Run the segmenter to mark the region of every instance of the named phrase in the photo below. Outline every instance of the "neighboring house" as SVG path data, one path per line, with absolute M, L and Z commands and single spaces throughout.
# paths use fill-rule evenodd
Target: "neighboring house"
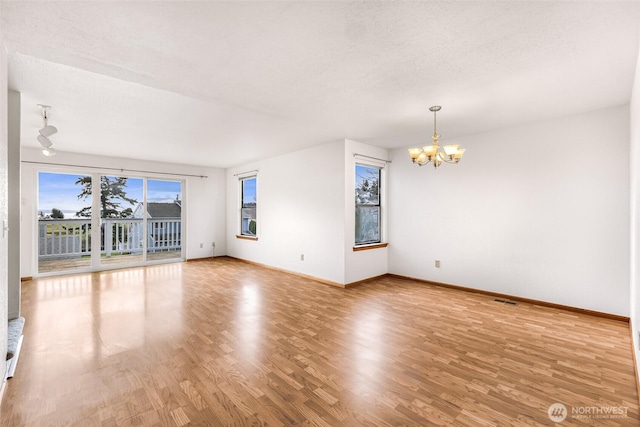
M 161 249 L 179 249 L 181 244 L 181 200 L 176 197 L 176 201 L 164 203 L 156 202 L 149 202 L 145 211 L 143 203 L 139 203 L 133 213 L 133 218 L 140 219 L 144 217 L 146 212 L 148 236 L 147 247 L 150 249 L 156 248 Z M 131 239 L 137 238 L 142 235 L 142 222 L 132 224 L 129 235 Z
M 257 224 L 256 219 L 256 205 L 257 204 L 253 203 L 248 204 L 241 210 L 242 234 L 245 235 L 255 236 Z

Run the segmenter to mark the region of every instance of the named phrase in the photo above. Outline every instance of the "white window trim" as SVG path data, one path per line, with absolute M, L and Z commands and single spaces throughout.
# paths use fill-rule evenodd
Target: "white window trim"
M 380 202 L 381 219 L 380 228 L 380 242 L 372 243 L 356 244 L 355 239 L 355 201 L 353 204 L 353 212 L 354 226 L 352 231 L 353 245 L 353 250 L 357 251 L 369 249 L 376 249 L 388 246 L 387 233 L 387 167 L 386 169 L 387 162 L 381 160 L 379 161 L 359 158 L 354 156 L 355 158 L 352 169 L 354 175 L 352 178 L 353 190 L 351 194 L 355 194 L 355 174 L 356 166 L 374 167 L 380 169 L 380 180 L 379 184 L 381 193 Z
M 256 178 L 256 223 L 259 224 L 259 215 L 257 207 L 258 205 L 258 196 L 259 192 L 258 189 L 259 185 L 258 174 L 258 170 L 250 171 L 234 175 L 238 178 L 238 202 L 237 206 L 238 210 L 236 217 L 238 222 L 236 238 L 240 239 L 258 241 L 261 228 L 257 228 L 255 236 L 242 234 L 242 225 L 243 181 L 249 179 Z

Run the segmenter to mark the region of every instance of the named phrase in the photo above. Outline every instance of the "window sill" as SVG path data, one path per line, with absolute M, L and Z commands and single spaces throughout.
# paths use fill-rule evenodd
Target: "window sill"
M 373 249 L 384 248 L 388 246 L 388 243 L 379 243 L 375 244 L 371 244 L 358 246 L 354 246 L 353 249 L 354 252 L 359 251 L 369 250 Z
M 247 240 L 258 241 L 258 237 L 252 236 L 240 235 L 236 235 L 237 240 L 238 239 Z

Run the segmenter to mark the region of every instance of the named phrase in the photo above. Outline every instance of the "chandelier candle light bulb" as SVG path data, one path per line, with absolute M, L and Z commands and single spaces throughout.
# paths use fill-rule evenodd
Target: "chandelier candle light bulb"
M 440 135 L 437 134 L 436 129 L 436 112 L 440 110 L 442 106 L 433 106 L 428 109 L 434 113 L 434 132 L 432 136 L 433 145 L 425 146 L 421 148 L 412 148 L 408 149 L 410 157 L 413 163 L 416 163 L 420 166 L 433 162 L 435 169 L 444 162 L 458 164 L 466 149 L 459 148 L 459 144 L 453 144 L 442 146 L 442 148 L 439 144 Z

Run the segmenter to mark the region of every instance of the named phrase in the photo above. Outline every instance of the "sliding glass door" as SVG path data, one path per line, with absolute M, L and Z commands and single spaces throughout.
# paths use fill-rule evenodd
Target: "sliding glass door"
M 84 270 L 91 268 L 92 227 L 91 208 L 92 201 L 90 193 L 84 193 L 82 189 L 92 185 L 92 176 L 84 175 L 48 172 L 38 172 L 37 231 L 37 270 L 39 274 Z
M 101 174 L 82 174 L 38 172 L 38 228 L 37 232 L 38 274 L 45 274 L 106 269 L 183 259 L 183 181 L 163 180 Z M 91 197 L 97 193 L 100 197 Z
M 176 181 L 148 179 L 146 195 L 147 235 L 147 260 L 153 261 L 182 258 L 182 182 Z
M 101 248 L 100 267 L 114 267 L 144 263 L 143 248 L 144 235 L 142 214 L 143 204 L 143 178 L 101 175 L 100 180 L 100 216 Z

